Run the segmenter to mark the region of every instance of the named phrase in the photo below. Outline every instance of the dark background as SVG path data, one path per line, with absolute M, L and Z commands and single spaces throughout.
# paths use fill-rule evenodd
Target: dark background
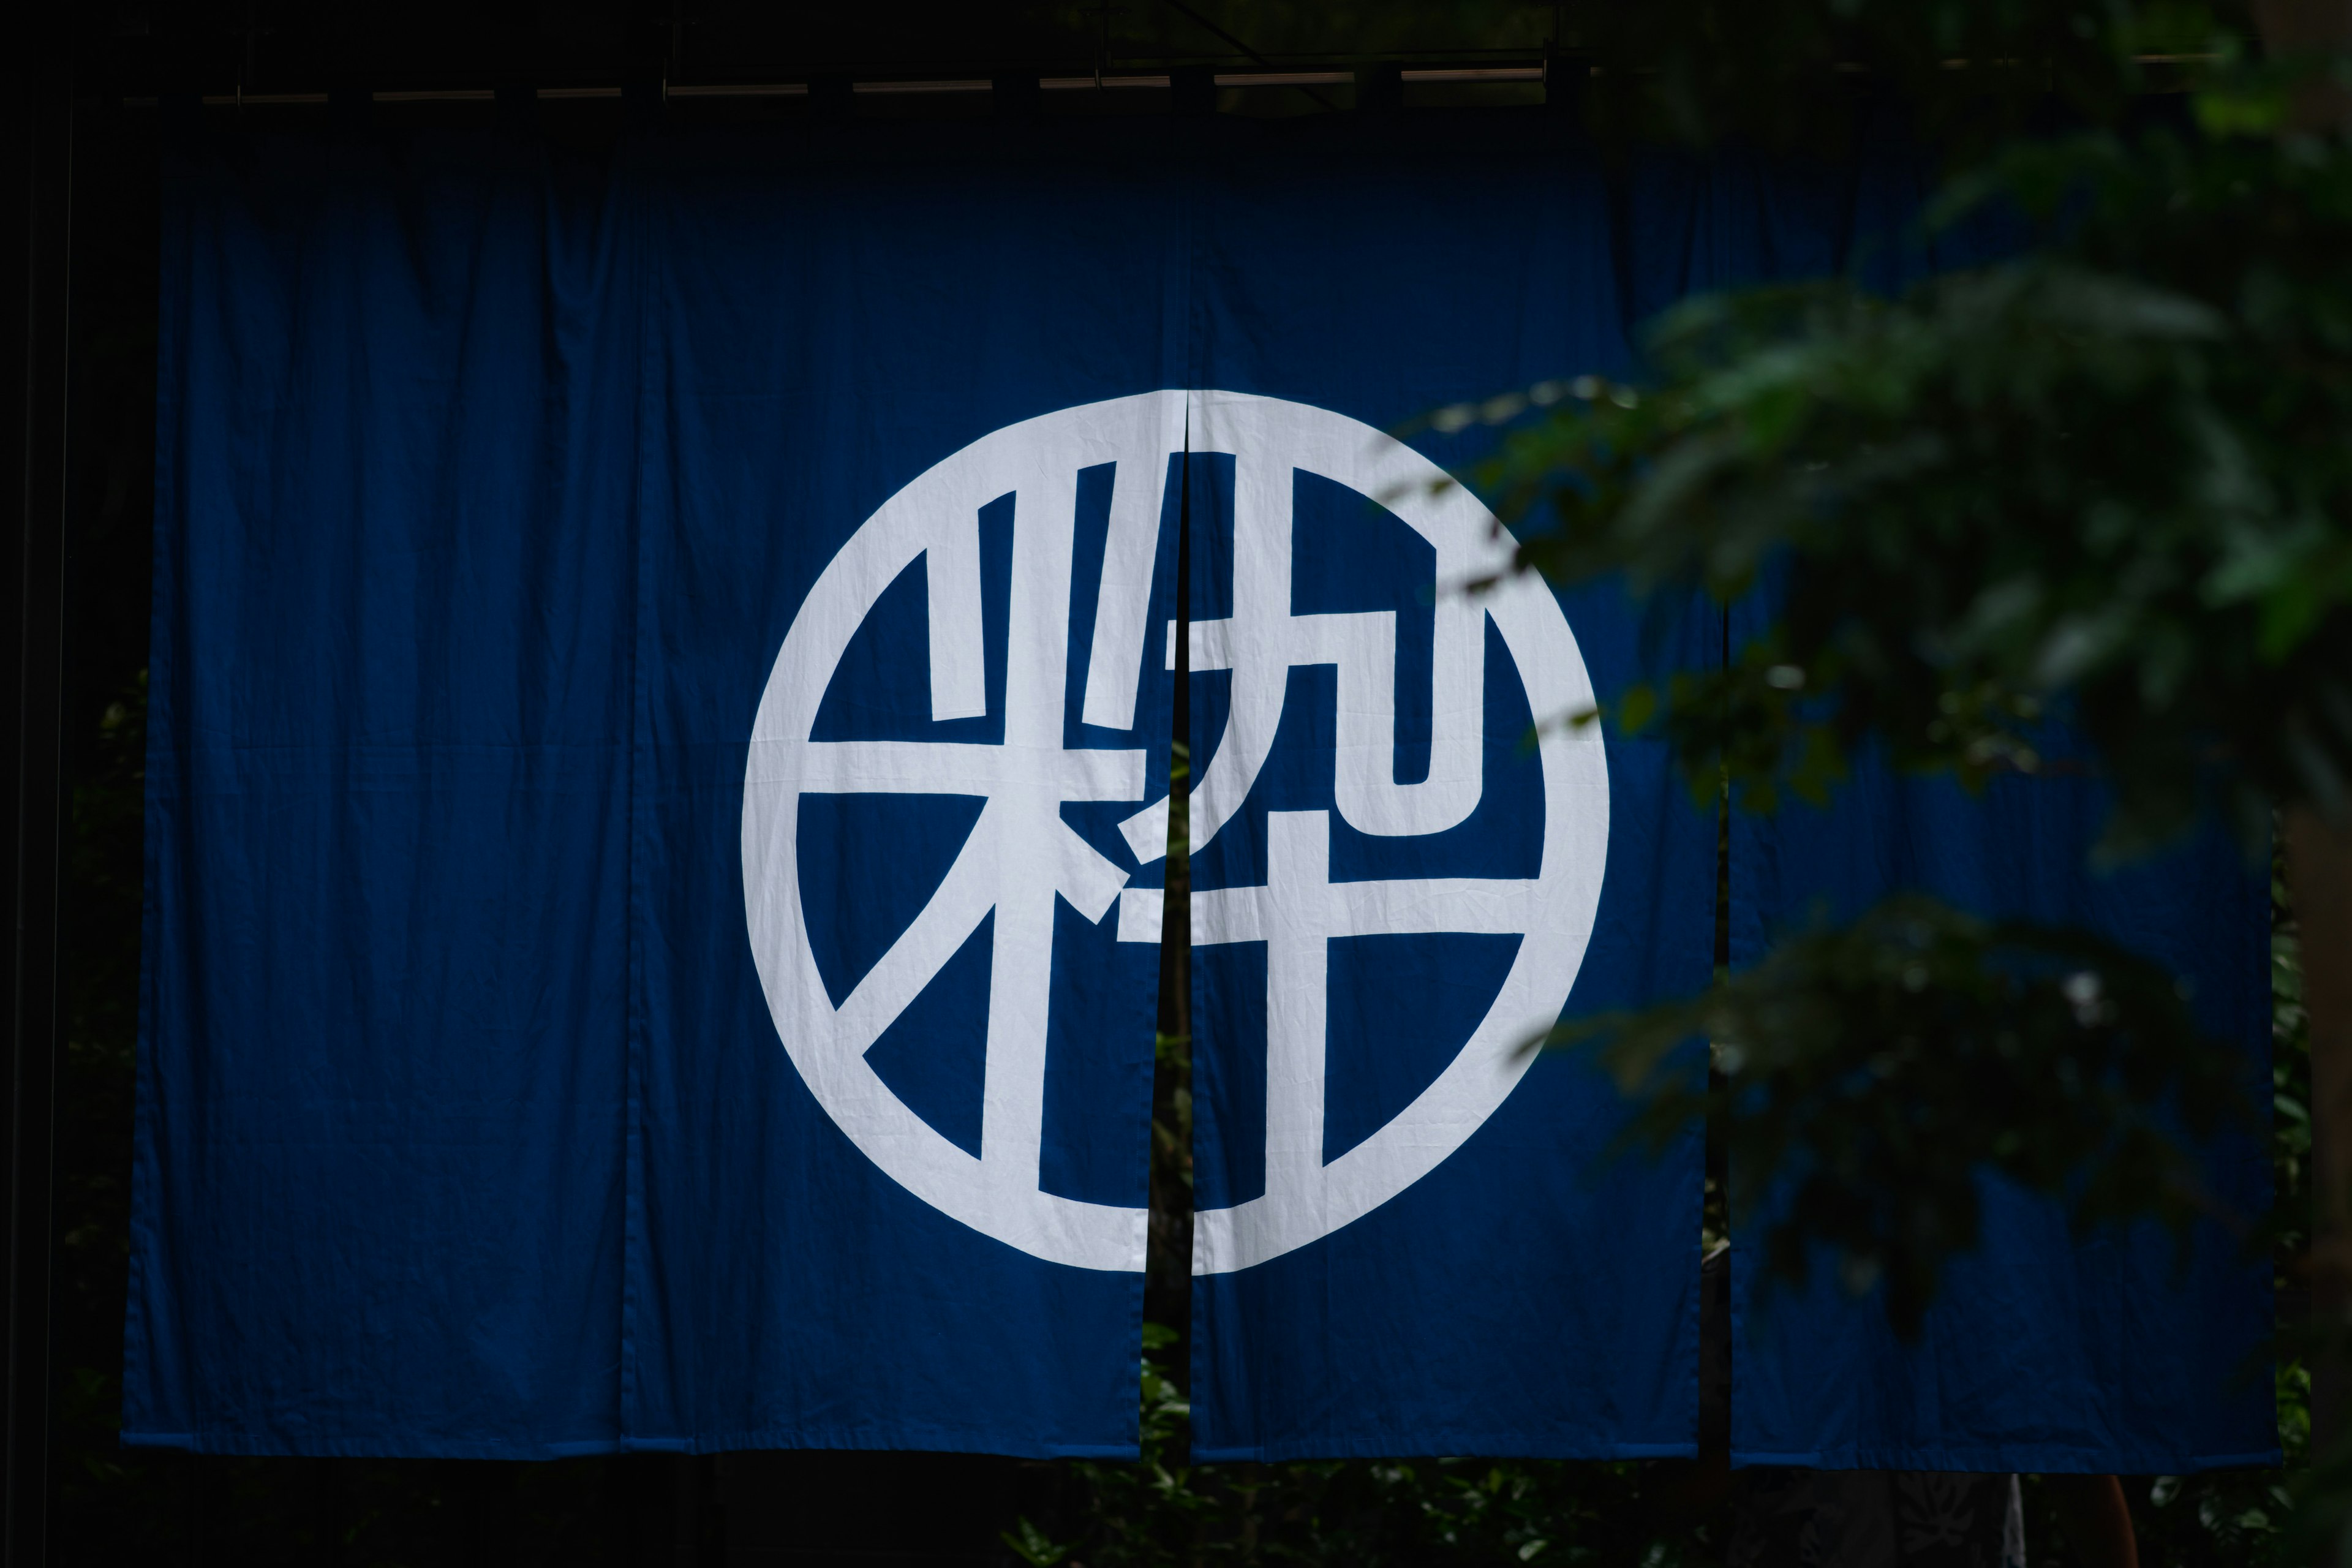
M 1187 1468 L 1181 1408 L 1188 1303 L 1190 1112 L 1181 951 L 1164 975 L 1147 1317 L 1153 1324 L 1142 1467 L 944 1455 L 819 1453 L 613 1457 L 548 1464 L 202 1458 L 117 1447 L 141 889 L 141 801 L 152 481 L 159 140 L 196 115 L 210 128 L 488 125 L 498 114 L 533 114 L 543 134 L 590 150 L 612 143 L 630 113 L 747 123 L 801 117 L 1389 114 L 1547 100 L 1530 68 L 1556 65 L 1554 105 L 1574 111 L 1578 6 L 1500 0 L 1087 0 L 1020 5 L 752 5 L 744 0 L 614 0 L 604 5 L 56 2 L 0 34 L 0 205 L 7 222 L 0 266 L 0 467 L 18 523 L 0 567 L 0 679 L 7 694 L 8 768 L 0 780 L 0 870 L 16 900 L 4 966 L 13 1026 L 6 1091 L 5 1561 L 14 1563 L 1587 1563 L 1658 1567 L 1723 1560 L 1721 1487 L 1701 1466 L 1460 1461 Z M 2252 1561 L 2251 1531 L 2275 1476 L 2129 1487 L 2151 1563 Z M 1169 74 L 1159 88 L 1040 88 L 1097 74 Z M 1217 75 L 1344 72 L 1344 81 L 1218 85 Z M 2065 1561 L 2036 1501 L 2032 1541 L 2037 1566 Z M 972 84 L 951 93 L 858 89 L 942 79 Z M 1412 73 L 1499 68 L 1513 79 L 1433 81 Z

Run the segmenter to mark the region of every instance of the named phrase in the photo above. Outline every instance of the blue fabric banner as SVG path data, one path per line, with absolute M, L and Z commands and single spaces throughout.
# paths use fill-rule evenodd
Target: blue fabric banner
M 1651 627 L 1614 589 L 1556 598 L 1525 578 L 1486 594 L 1465 591 L 1509 559 L 1492 517 L 1443 472 L 1478 455 L 1485 432 L 1383 437 L 1440 406 L 1629 363 L 1616 295 L 1607 193 L 1595 158 L 1552 117 L 1499 147 L 1476 121 L 1224 127 L 1192 170 L 1200 216 L 1199 352 L 1193 418 L 1192 714 L 1196 1131 L 1193 1452 L 1200 1459 L 1458 1453 L 1632 1458 L 1695 1452 L 1700 1148 L 1695 1134 L 1661 1160 L 1606 1157 L 1626 1110 L 1610 1083 L 1584 1065 L 1517 1048 L 1557 1017 L 1696 993 L 1710 975 L 1717 821 L 1692 804 L 1658 748 L 1563 722 L 1660 661 L 1705 665 L 1718 658 L 1719 619 L 1706 611 Z
M 125 1379 L 124 1440 L 234 1453 L 544 1456 L 611 1447 L 618 1437 L 629 1029 L 630 756 L 638 344 L 634 261 L 603 171 L 559 166 L 536 146 L 503 138 L 233 141 L 172 158 L 165 187 L 142 1011 Z
M 2281 1462 L 2267 1347 L 2273 1314 L 2270 1259 L 2248 1254 L 2243 1237 L 2269 1209 L 2272 1174 L 2259 1138 L 2234 1133 L 2206 1153 L 2205 1180 L 2217 1210 L 2184 1262 L 2169 1232 L 2153 1223 L 2074 1237 L 2062 1204 L 1984 1176 L 1981 1243 L 1948 1265 L 1917 1340 L 1906 1342 L 1892 1331 L 1877 1291 L 1850 1297 L 1823 1261 L 1803 1291 L 1765 1285 L 1760 1255 L 1733 1237 L 1733 1463 L 1864 1468 L 2158 1474 Z M 2047 774 L 1997 778 L 1977 797 L 1949 780 L 1906 777 L 1868 757 L 1823 810 L 1791 805 L 1771 817 L 1734 816 L 1730 863 L 1734 964 L 1752 963 L 1776 937 L 1849 916 L 1896 891 L 1924 892 L 1977 914 L 2093 929 L 2188 980 L 2200 1023 L 2215 1037 L 2244 1046 L 2250 1103 L 2269 1107 L 2269 890 L 2265 874 L 2223 833 L 2099 876 L 2088 865 L 2105 820 L 2105 796 L 2082 759 L 2058 755 Z
M 635 854 L 643 1226 L 629 1253 L 624 1397 L 644 1439 L 715 1447 L 901 1447 L 1119 1457 L 1134 1455 L 1159 935 L 1122 942 L 1118 900 L 1161 885 L 1173 691 L 1160 654 L 1176 609 L 1174 491 L 1183 437 L 1181 214 L 1165 180 L 1168 126 L 1148 121 L 1079 139 L 1013 133 L 954 153 L 930 130 L 681 141 L 648 150 L 633 180 L 654 248 L 648 258 Z
M 557 171 L 508 142 L 229 143 L 174 170 L 157 643 L 150 987 L 126 1429 L 129 1440 L 227 1450 L 547 1455 L 595 1447 L 892 1447 L 1131 1456 L 1157 949 L 1118 940 L 1118 899 L 1161 874 L 1171 715 L 1157 628 L 1176 617 L 1170 479 L 1182 459 L 1174 206 L 1158 184 L 1167 129 L 1007 145 L 960 164 L 926 134 L 898 152 L 871 134 L 639 146 L 614 170 Z
M 1987 1181 L 1982 1245 L 1950 1268 L 1918 1342 L 1895 1337 L 1876 1295 L 1849 1300 L 1824 1265 L 1807 1293 L 1759 1290 L 1758 1253 L 1734 1238 L 1733 1462 L 1861 1468 L 2160 1473 L 2278 1462 L 2277 1436 L 2264 1348 L 2273 1322 L 2268 1260 L 2245 1257 L 2225 1221 L 2207 1227 L 2184 1271 L 2170 1236 L 2152 1227 L 2074 1239 L 2059 1205 Z M 2263 873 L 2220 835 L 2107 876 L 2094 875 L 2088 858 L 2104 824 L 2105 798 L 2080 758 L 2038 779 L 2003 778 L 1977 798 L 1949 781 L 1903 777 L 1867 759 L 1823 811 L 1794 804 L 1769 819 L 1734 814 L 1730 847 L 1733 963 L 1743 965 L 1814 921 L 1846 919 L 1896 891 L 1922 891 L 1978 914 L 2090 927 L 2157 961 L 2191 983 L 2204 1027 L 2246 1047 L 2251 1100 L 2269 1105 L 2268 891 Z M 1685 295 L 1757 281 L 1842 275 L 1892 292 L 1938 269 L 1978 264 L 2015 246 L 2016 235 L 2000 214 L 1931 234 L 1917 225 L 1932 167 L 1918 147 L 1892 133 L 1867 136 L 1845 166 L 1652 155 L 1625 184 L 1621 258 L 1638 316 L 1651 315 Z M 2210 1153 L 2211 1193 L 2232 1221 L 2251 1225 L 2269 1209 L 2269 1165 L 2257 1141 L 2231 1138 Z M 1763 630 L 1771 596 L 1765 591 L 1733 608 L 1733 647 Z
M 1107 1456 L 1134 1453 L 1146 1161 L 1183 520 L 1192 517 L 1202 973 L 1202 1452 L 1684 1453 L 1695 1418 L 1696 1144 L 1659 1164 L 1597 1161 L 1622 1110 L 1604 1081 L 1519 1050 L 1559 1012 L 1705 983 L 1709 831 L 1648 752 L 1557 725 L 1644 658 L 1621 597 L 1463 590 L 1507 558 L 1483 507 L 1432 482 L 1475 445 L 1381 433 L 1433 403 L 1623 356 L 1596 178 L 1580 164 L 1511 251 L 1521 310 L 1428 282 L 1495 258 L 1470 232 L 1381 252 L 1443 216 L 1454 153 L 1339 140 L 1266 184 L 1217 128 L 1152 121 L 1072 138 L 1013 125 L 962 141 L 868 126 L 633 142 L 611 167 L 560 167 L 516 140 L 201 143 L 173 172 L 152 814 L 154 881 L 128 1437 L 223 1450 L 551 1454 L 598 1447 L 915 1447 Z M 1322 224 L 1383 184 L 1420 206 L 1349 229 Z M 1412 300 L 1448 303 L 1386 338 L 1363 328 Z M 1307 216 L 1291 196 L 1355 161 Z M 1647 657 L 1690 655 L 1702 616 Z
M 1630 321 L 1674 291 L 1846 254 L 1858 188 L 1748 168 L 1738 199 L 1671 161 L 1605 175 L 1562 116 L 1423 115 L 1276 127 L 1206 120 L 835 125 L 626 139 L 606 158 L 557 156 L 526 135 L 192 138 L 167 165 L 146 942 L 124 1439 L 219 1452 L 538 1457 L 631 1448 L 917 1447 L 1114 1458 L 1136 1452 L 1147 1152 L 1177 680 L 1189 671 L 1197 1099 L 1193 1452 L 1202 1459 L 1435 1452 L 1617 1457 L 1691 1453 L 1696 1420 L 1699 1145 L 1606 1159 L 1627 1110 L 1597 1073 L 1518 1048 L 1555 1018 L 1695 992 L 1710 971 L 1716 830 L 1652 746 L 1561 721 L 1645 675 L 1722 658 L 1720 616 L 1492 578 L 1509 547 L 1475 496 L 1442 481 L 1493 437 L 1429 410 L 1588 372 L 1630 373 Z M 1795 1404 L 1743 1452 L 1865 1453 L 1836 1411 Z M 2228 1293 L 2176 1299 L 2227 1340 L 2245 1305 Z M 2095 1419 L 2170 1421 L 2188 1394 Z M 2246 978 L 2214 947 L 2215 1006 Z M 1784 917 L 1758 887 L 1748 932 Z

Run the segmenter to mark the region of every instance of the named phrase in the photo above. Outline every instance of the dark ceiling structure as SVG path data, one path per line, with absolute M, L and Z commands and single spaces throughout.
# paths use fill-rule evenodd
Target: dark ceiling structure
M 192 95 L 215 105 L 263 107 L 323 100 L 329 93 L 369 93 L 380 103 L 455 101 L 528 89 L 543 102 L 616 97 L 631 86 L 677 100 L 770 99 L 769 112 L 791 114 L 802 100 L 852 94 L 862 111 L 903 111 L 894 100 L 1016 96 L 1027 112 L 1165 109 L 1167 92 L 1228 93 L 1215 106 L 1244 112 L 1315 112 L 1352 105 L 1360 81 L 1387 95 L 1495 102 L 1538 95 L 1548 57 L 1560 46 L 1563 6 L 1517 0 L 1307 4 L 1305 0 L 1073 0 L 957 5 L 929 0 L 854 6 L 728 0 L 604 0 L 591 4 L 452 3 L 338 7 L 269 0 L 222 0 L 183 5 L 122 0 L 80 13 L 73 53 L 77 93 L 127 103 Z

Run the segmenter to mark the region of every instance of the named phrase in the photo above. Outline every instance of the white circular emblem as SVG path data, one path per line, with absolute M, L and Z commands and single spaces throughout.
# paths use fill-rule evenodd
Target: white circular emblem
M 1512 544 L 1491 513 L 1423 456 L 1367 425 L 1308 405 L 1224 392 L 1162 391 L 1074 407 L 998 429 L 917 477 L 868 518 L 818 577 L 788 632 L 758 706 L 746 772 L 742 847 L 749 937 L 773 1020 L 791 1059 L 826 1112 L 881 1170 L 939 1210 L 1025 1253 L 1076 1267 L 1134 1271 L 1144 1266 L 1145 1211 L 1048 1194 L 1039 1184 L 1055 900 L 1099 923 L 1117 907 L 1120 940 L 1159 941 L 1161 893 L 1139 889 L 1061 818 L 1065 801 L 1135 801 L 1121 832 L 1143 864 L 1164 854 L 1167 800 L 1144 803 L 1144 752 L 1065 745 L 1077 473 L 1117 464 L 1081 715 L 1087 724 L 1131 730 L 1147 647 L 1172 668 L 1173 641 L 1146 626 L 1167 459 L 1182 449 L 1234 456 L 1233 613 L 1192 626 L 1191 668 L 1231 670 L 1231 710 L 1191 796 L 1195 847 L 1234 824 L 1273 745 L 1292 666 L 1338 667 L 1334 803 L 1349 827 L 1378 837 L 1433 835 L 1467 820 L 1483 796 L 1486 624 L 1493 622 L 1538 720 L 1586 710 L 1592 692 L 1574 637 L 1550 592 L 1521 575 L 1468 593 L 1508 566 Z M 1327 812 L 1267 813 L 1264 886 L 1194 892 L 1194 942 L 1265 942 L 1268 974 L 1265 1187 L 1258 1198 L 1195 1215 L 1195 1274 L 1245 1268 L 1313 1241 L 1377 1207 L 1435 1168 L 1496 1110 L 1533 1059 L 1518 1047 L 1559 1016 L 1583 958 L 1600 899 L 1610 828 L 1606 758 L 1596 729 L 1549 724 L 1539 740 L 1543 817 L 1518 829 L 1542 838 L 1535 878 L 1330 881 Z M 1326 950 L 1335 937 L 1442 931 L 1516 934 L 1522 940 L 1498 994 L 1460 1052 L 1402 1112 L 1334 1160 L 1323 1159 Z M 802 795 L 874 792 L 982 798 L 980 816 L 931 900 L 836 1008 L 820 975 L 800 886 L 796 833 Z M 1293 473 L 1311 473 L 1378 500 L 1435 550 L 1431 767 L 1421 783 L 1393 782 L 1396 615 L 1291 613 Z M 879 596 L 920 555 L 926 572 L 931 719 L 975 718 L 985 712 L 978 513 L 1008 492 L 1015 497 L 1002 743 L 812 740 L 818 711 L 845 650 Z M 866 1062 L 867 1049 L 993 910 L 980 1155 L 968 1154 L 906 1106 Z

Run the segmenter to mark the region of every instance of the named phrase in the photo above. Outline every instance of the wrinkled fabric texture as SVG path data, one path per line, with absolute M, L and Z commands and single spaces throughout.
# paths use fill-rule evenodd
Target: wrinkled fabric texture
M 2243 1248 L 2241 1226 L 2269 1208 L 2270 1165 L 2256 1134 L 2225 1133 L 2204 1155 L 2216 1216 L 2199 1226 L 2184 1260 L 2171 1234 L 2153 1222 L 2073 1236 L 2063 1202 L 1983 1177 L 1981 1243 L 1948 1263 L 1916 1342 L 1904 1342 L 1888 1324 L 1878 1292 L 1849 1297 L 1825 1258 L 1805 1289 L 1766 1287 L 1758 1253 L 1733 1242 L 1736 1383 L 1731 1439 L 1734 1462 L 1820 1467 L 2146 1474 L 2280 1462 L 2266 1345 L 2272 1312 L 2269 1261 Z M 1824 811 L 1792 803 L 1769 818 L 1734 816 L 1730 847 L 1733 963 L 1753 963 L 1776 936 L 1846 916 L 1896 892 L 1925 892 L 1976 914 L 2092 928 L 2185 978 L 2201 1026 L 2245 1052 L 2248 1102 L 2268 1108 L 2268 885 L 2263 868 L 2217 829 L 2159 858 L 2097 874 L 2088 865 L 2106 809 L 2095 775 L 2053 740 L 2048 773 L 1997 778 L 1975 797 L 1948 779 L 1906 777 L 1865 755 Z
M 1475 443 L 1385 435 L 1433 398 L 1622 352 L 1606 301 L 1605 205 L 1588 170 L 1520 243 L 1528 300 L 1569 235 L 1587 272 L 1522 362 L 1512 319 L 1464 300 L 1410 332 L 1443 368 L 1366 381 L 1383 352 L 1258 328 L 1252 274 L 1326 275 L 1341 256 L 1265 200 L 1210 126 L 1111 126 L 1081 147 L 1040 127 L 994 126 L 951 150 L 920 129 L 635 138 L 606 161 L 557 159 L 529 136 L 190 140 L 170 171 L 149 937 L 126 1439 L 208 1450 L 535 1456 L 638 1447 L 904 1447 L 1115 1458 L 1134 1453 L 1144 1194 L 1182 538 L 1195 550 L 1194 668 L 1208 668 L 1234 474 L 1259 485 L 1259 561 L 1223 654 L 1273 729 L 1323 738 L 1265 763 L 1285 839 L 1312 860 L 1328 983 L 1292 984 L 1284 1006 L 1330 1005 L 1328 1083 L 1266 1072 L 1213 1002 L 1203 1148 L 1256 1117 L 1319 1128 L 1253 1157 L 1318 1184 L 1235 1268 L 1253 1310 L 1201 1317 L 1202 1365 L 1228 1367 L 1202 1415 L 1303 1446 L 1603 1454 L 1688 1451 L 1696 1143 L 1586 1182 L 1622 1110 L 1603 1080 L 1520 1051 L 1559 1011 L 1607 878 L 1608 998 L 1704 981 L 1707 820 L 1668 786 L 1661 757 L 1584 731 L 1525 747 L 1534 720 L 1621 685 L 1643 652 L 1621 595 L 1458 592 L 1504 558 L 1484 509 L 1434 481 Z M 1244 961 L 1307 907 L 1265 889 L 1267 790 L 1241 788 L 1220 880 L 1246 909 L 1221 932 Z M 1441 202 L 1445 158 L 1341 134 L 1315 155 L 1361 185 L 1388 159 Z M 1459 258 L 1459 243 L 1396 259 L 1396 297 Z M 1696 615 L 1659 657 L 1711 657 L 1712 619 Z M 1270 1389 L 1284 1355 L 1339 1323 L 1351 1330 Z M 1489 1260 L 1483 1300 L 1460 1296 L 1474 1255 Z
M 609 161 L 561 161 L 529 136 L 197 139 L 174 152 L 168 184 L 147 950 L 125 1440 L 214 1451 L 533 1457 L 636 1448 L 891 1447 L 1107 1457 L 1132 1455 L 1157 952 L 1117 940 L 1118 889 L 1159 885 L 1160 854 L 1134 858 L 1114 826 L 1168 787 L 1170 685 L 1143 640 L 1174 613 L 1174 516 L 1161 505 L 1182 408 L 1129 403 L 1126 424 L 1065 423 L 1058 471 L 982 471 L 922 517 L 866 527 L 894 494 L 1004 426 L 1178 384 L 1181 347 L 1154 301 L 1181 284 L 1160 128 L 1084 148 L 1017 137 L 957 157 L 850 136 L 627 142 Z M 975 1170 L 982 1120 L 1028 1203 L 998 1240 L 918 1195 L 907 1180 Z M 982 1084 L 996 974 L 1024 984 L 1010 1070 Z
M 2027 1561 L 2021 1491 L 2016 1476 L 1948 1472 L 1750 1467 L 1733 1479 L 1727 1562 L 1735 1568 L 2024 1568 Z M 1718 1245 L 1703 1262 L 1701 1446 L 1719 1455 L 1727 1447 L 1732 1386 L 1731 1263 L 1728 1245 Z
M 173 155 L 165 184 L 142 996 L 125 1389 L 125 1439 L 220 1452 L 549 1457 L 612 1447 L 617 1437 L 629 1101 L 632 606 L 639 333 L 627 226 L 606 175 L 511 138 L 315 138 L 215 142 Z
M 1645 677 L 1724 657 L 1723 618 L 1697 603 L 1638 607 L 1614 585 L 1481 589 L 1507 548 L 1474 496 L 1442 482 L 1496 439 L 1430 409 L 1588 372 L 1634 374 L 1638 322 L 1684 292 L 1752 277 L 1944 264 L 1900 250 L 1920 163 L 1894 142 L 1836 170 L 1644 157 L 1612 170 L 1560 115 L 1504 113 L 1270 125 L 1216 121 L 783 126 L 756 132 L 631 134 L 604 157 L 556 153 L 530 133 L 180 137 L 166 169 L 145 952 L 123 1438 L 212 1452 L 532 1458 L 637 1448 L 906 1447 L 1115 1458 L 1135 1454 L 1150 1105 L 1176 682 L 1189 683 L 1195 994 L 1194 1455 L 1209 1460 L 1361 1454 L 1689 1455 L 1698 1422 L 1698 1134 L 1652 1155 L 1612 1149 L 1628 1108 L 1588 1065 L 1520 1048 L 1553 1019 L 1693 994 L 1711 972 L 1717 824 L 1653 744 L 1559 721 Z M 2074 1452 L 2094 1469 L 2168 1469 L 2181 1402 L 2105 1406 Z M 1884 1417 L 1957 1460 L 2007 1455 L 2015 1428 L 1911 1397 Z M 1926 1373 L 1851 1339 L 1780 1351 L 1798 1371 L 1915 1387 Z M 1789 1405 L 1816 1464 L 1867 1463 L 1830 1409 Z M 2213 1296 L 2193 1367 L 2222 1364 L 2247 1305 Z M 2019 1352 L 1992 1339 L 1948 1353 L 1992 1381 Z M 2079 867 L 2037 841 L 2028 864 L 2073 889 Z M 2049 1384 L 2050 1424 L 2098 1396 Z M 2074 1333 L 2070 1299 L 2034 1297 L 2033 1310 Z
M 2272 1311 L 2268 1261 L 2242 1255 L 2233 1229 L 2268 1212 L 2269 1164 L 2257 1137 L 2231 1137 L 2208 1152 L 2210 1178 L 2223 1209 L 2180 1268 L 2171 1237 L 2151 1226 L 2074 1239 L 2059 1204 L 1987 1181 L 1983 1245 L 1953 1263 L 1920 1341 L 1906 1344 L 1890 1330 L 1878 1295 L 1847 1299 L 1825 1259 L 1807 1293 L 1761 1289 L 1757 1251 L 1733 1244 L 1732 1463 L 1898 1471 L 2157 1473 L 2279 1462 L 2267 1356 Z M 2152 860 L 2102 875 L 2089 862 L 2105 820 L 2105 797 L 2079 757 L 2038 778 L 2002 777 L 1976 797 L 1948 780 L 1902 777 L 1866 756 L 1824 810 L 1790 803 L 1771 817 L 1736 812 L 1729 822 L 1731 962 L 1751 964 L 1780 937 L 1852 915 L 1896 892 L 1926 892 L 1977 914 L 2087 925 L 2185 976 L 2205 1029 L 2245 1050 L 2250 1102 L 2269 1106 L 2268 893 L 2264 871 L 2219 832 Z M 1933 163 L 1895 131 L 1882 127 L 1842 166 L 1651 154 L 1622 187 L 1617 260 L 1635 318 L 1708 289 L 1841 273 L 1883 293 L 2011 252 L 2021 237 L 2015 221 L 1998 213 L 1931 233 L 1915 220 L 1933 184 Z M 1727 613 L 1728 652 L 1769 624 L 1769 585 Z
M 1193 1313 L 1192 1452 L 1203 1460 L 1462 1452 L 1634 1458 L 1694 1453 L 1700 1145 L 1695 1131 L 1652 1161 L 1611 1148 L 1627 1107 L 1587 1061 L 1545 1057 L 1432 1171 L 1362 1217 L 1276 1257 L 1235 1268 L 1198 1245 Z M 1450 468 L 1475 462 L 1493 438 L 1482 425 L 1444 436 L 1419 424 L 1432 409 L 1558 378 L 1633 368 L 1609 181 L 1598 158 L 1555 118 L 1530 118 L 1513 139 L 1484 134 L 1491 121 L 1412 118 L 1379 124 L 1215 125 L 1189 168 L 1196 219 L 1196 383 L 1335 408 L 1381 428 L 1421 428 L 1412 440 Z M 1682 614 L 1646 613 L 1605 584 L 1559 599 L 1575 652 L 1534 658 L 1582 664 L 1589 697 L 1543 695 L 1527 643 L 1511 647 L 1488 619 L 1476 809 L 1436 833 L 1379 834 L 1332 781 L 1347 766 L 1348 674 L 1298 659 L 1264 767 L 1228 819 L 1201 809 L 1249 717 L 1240 673 L 1193 668 L 1190 710 L 1196 780 L 1193 836 L 1196 1236 L 1250 1202 L 1282 1202 L 1265 1083 L 1302 992 L 1290 943 L 1218 943 L 1202 921 L 1234 890 L 1283 879 L 1288 825 L 1328 815 L 1332 879 L 1536 876 L 1544 856 L 1606 822 L 1604 878 L 1541 1009 L 1581 1016 L 1697 992 L 1710 974 L 1715 813 L 1692 802 L 1657 743 L 1607 736 L 1605 794 L 1585 797 L 1540 782 L 1529 726 L 1558 737 L 1577 710 L 1674 666 L 1719 658 L 1719 617 L 1695 602 Z M 1327 1034 L 1320 1157 L 1360 1160 L 1475 1038 L 1529 937 L 1459 923 L 1424 935 L 1368 934 L 1314 943 Z M 1396 778 L 1437 777 L 1447 768 L 1444 724 L 1421 716 L 1445 673 L 1422 652 L 1467 572 L 1423 554 L 1356 500 L 1302 485 L 1295 499 L 1288 594 L 1295 613 L 1394 612 L 1399 630 Z M 1195 429 L 1191 586 L 1195 625 L 1246 618 L 1251 551 L 1232 542 L 1243 500 L 1212 430 Z

